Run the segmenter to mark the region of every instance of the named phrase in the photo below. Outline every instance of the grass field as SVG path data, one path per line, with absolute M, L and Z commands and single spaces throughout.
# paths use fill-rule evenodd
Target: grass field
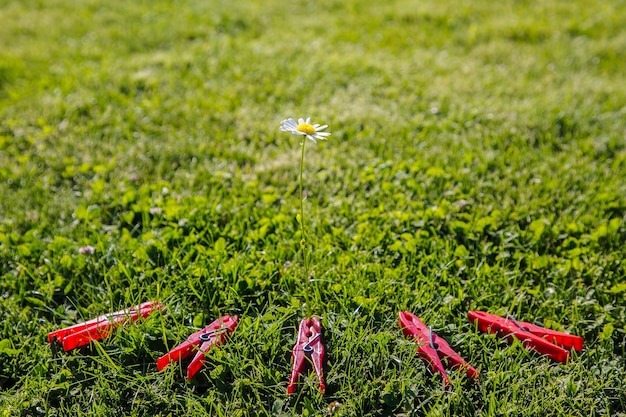
M 623 1 L 546 0 L 460 1 L 445 0 L 195 1 L 0 0 L 0 387 L 0 416 L 291 416 L 626 416 L 626 7 Z M 468 310 L 485 310 L 585 337 L 585 348 L 564 365 L 477 330 L 467 321 Z M 439 375 L 432 375 L 397 325 L 399 311 L 415 312 L 482 374 L 476 383 L 453 371 L 450 388 L 443 388 Z M 48 332 L 150 300 L 159 300 L 166 308 L 88 347 L 65 353 L 47 345 Z M 225 313 L 240 316 L 239 326 L 225 345 L 210 352 L 202 374 L 187 383 L 184 364 L 156 371 L 156 358 Z M 319 395 L 314 374 L 304 379 L 296 396 L 286 393 L 298 323 L 312 314 L 322 318 L 326 351 L 326 396 Z M 282 119 L 308 116 L 330 128 L 329 141 L 307 144 L 303 174 L 306 247 L 301 249 L 299 171 L 301 138 L 278 131 Z

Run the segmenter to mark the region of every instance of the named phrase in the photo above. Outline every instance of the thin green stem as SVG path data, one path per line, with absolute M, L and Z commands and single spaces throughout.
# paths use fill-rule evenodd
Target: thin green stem
M 306 239 L 304 223 L 304 205 L 303 182 L 303 175 L 304 161 L 305 147 L 306 139 L 303 138 L 301 148 L 300 172 L 299 181 L 300 203 L 300 217 L 301 235 L 302 241 L 301 239 L 301 244 L 303 251 L 306 246 Z M 306 267 L 306 261 L 305 264 Z
M 300 171 L 299 180 L 300 202 L 300 217 L 299 221 L 301 229 L 301 240 L 300 244 L 301 248 L 305 274 L 305 299 L 307 315 L 310 315 L 311 308 L 310 304 L 308 283 L 309 279 L 309 265 L 307 256 L 308 252 L 307 247 L 308 241 L 307 243 L 304 221 L 304 196 L 303 179 L 304 161 L 306 138 L 303 138 L 301 148 Z

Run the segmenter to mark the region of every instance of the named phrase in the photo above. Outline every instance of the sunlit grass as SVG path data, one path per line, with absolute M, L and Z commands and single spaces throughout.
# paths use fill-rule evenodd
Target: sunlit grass
M 626 85 L 623 81 L 626 12 L 619 2 L 438 2 L 392 1 L 250 2 L 86 1 L 78 3 L 57 0 L 0 2 L 0 303 L 0 415 L 323 415 L 333 409 L 334 415 L 620 415 L 625 413 L 626 274 L 623 263 L 626 232 Z M 471 328 L 465 314 L 475 308 L 505 314 L 585 337 L 585 350 L 563 366 Z M 476 385 L 453 372 L 449 390 L 430 374 L 396 324 L 400 310 L 415 312 L 482 374 Z M 54 352 L 44 341 L 51 330 L 157 298 L 167 308 L 91 347 L 68 353 Z M 305 378 L 297 396 L 286 396 L 292 349 L 310 290 L 311 310 L 322 317 L 327 355 L 327 396 L 319 395 L 314 377 Z M 224 313 L 242 318 L 228 343 L 208 355 L 205 371 L 191 383 L 185 382 L 183 365 L 157 372 L 155 359 Z M 332 126 L 330 139 L 305 156 L 304 183 L 307 236 L 311 241 L 309 281 L 300 257 L 299 139 L 277 131 L 281 119 L 306 114 Z M 88 244 L 95 252 L 79 253 Z

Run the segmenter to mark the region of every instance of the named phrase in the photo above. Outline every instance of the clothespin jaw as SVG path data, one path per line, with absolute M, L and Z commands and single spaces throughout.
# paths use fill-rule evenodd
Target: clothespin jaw
M 293 364 L 290 379 L 287 390 L 290 395 L 295 393 L 299 377 L 304 371 L 307 366 L 307 363 L 311 363 L 319 380 L 319 385 L 322 395 L 325 391 L 325 386 L 323 372 L 323 365 L 325 350 L 321 337 L 321 324 L 319 318 L 315 317 L 311 318 L 306 318 L 302 320 L 299 326 L 298 337 L 295 345 L 292 351 Z
M 530 323 L 517 321 L 511 317 L 504 318 L 496 315 L 480 311 L 470 311 L 468 314 L 469 321 L 476 324 L 479 330 L 486 333 L 492 333 L 507 338 L 510 342 L 514 339 L 521 341 L 524 346 L 547 356 L 556 361 L 563 363 L 567 363 L 570 353 L 566 348 L 572 348 L 578 351 L 582 350 L 584 341 L 582 337 L 577 336 L 548 329 Z
M 450 385 L 450 382 L 441 359 L 446 360 L 450 367 L 464 369 L 468 377 L 476 380 L 479 376 L 479 372 L 454 351 L 445 340 L 437 335 L 416 316 L 409 312 L 399 312 L 399 325 L 404 335 L 413 339 L 418 343 L 418 354 L 423 360 L 427 361 L 432 372 L 437 373 L 441 375 L 446 386 Z
M 173 362 L 177 362 L 186 359 L 195 353 L 194 357 L 188 366 L 187 371 L 187 379 L 190 380 L 199 372 L 203 365 L 205 360 L 205 354 L 214 346 L 218 346 L 224 343 L 228 335 L 232 334 L 238 322 L 238 317 L 226 315 L 216 320 L 201 330 L 190 335 L 185 342 L 180 344 L 169 352 L 157 359 L 157 370 L 160 371 Z
M 100 316 L 94 319 L 61 329 L 48 334 L 48 342 L 51 344 L 57 342 L 63 346 L 64 351 L 68 351 L 88 344 L 92 341 L 100 340 L 109 336 L 114 329 L 119 326 L 138 319 L 140 317 L 144 318 L 154 311 L 162 309 L 162 305 L 156 301 L 149 301 L 143 303 L 136 307 L 118 311 Z

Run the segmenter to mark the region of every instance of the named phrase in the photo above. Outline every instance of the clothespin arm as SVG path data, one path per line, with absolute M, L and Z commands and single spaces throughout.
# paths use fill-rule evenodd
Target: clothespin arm
M 319 388 L 323 395 L 326 389 L 325 384 L 323 370 L 323 362 L 325 354 L 325 349 L 321 341 L 321 332 L 319 337 L 312 345 L 314 350 L 311 354 L 311 359 L 313 363 L 313 367 L 318 378 L 319 382 Z
M 577 351 L 583 350 L 584 338 L 574 335 L 556 331 L 538 326 L 531 323 L 518 321 L 517 323 L 525 330 L 530 332 L 550 342 L 566 348 L 572 348 Z
M 433 333 L 434 342 L 438 347 L 439 358 L 445 358 L 450 366 L 455 369 L 460 369 L 465 370 L 468 377 L 477 380 L 480 373 L 451 348 L 447 342 L 442 338 Z
M 582 349 L 582 342 L 576 335 L 573 339 L 568 337 L 569 335 L 554 331 L 549 330 L 526 322 L 518 322 L 514 320 L 479 311 L 469 311 L 468 316 L 470 322 L 475 323 L 482 332 L 498 334 L 500 337 L 504 337 L 511 341 L 516 338 L 526 347 L 549 357 L 554 360 L 562 363 L 566 363 L 571 352 L 553 343 L 558 335 L 560 340 L 566 342 L 566 347 L 573 347 L 580 346 Z M 541 337 L 541 335 L 546 336 L 546 338 Z M 534 333 L 538 330 L 538 334 Z
M 450 381 L 446 371 L 436 350 L 428 345 L 424 344 L 420 344 L 418 347 L 418 355 L 428 363 L 429 367 L 433 373 L 439 373 L 443 380 L 445 386 L 450 386 Z
M 194 343 L 194 337 L 197 333 L 194 333 L 184 342 L 180 344 L 173 349 L 169 352 L 162 356 L 157 359 L 157 370 L 161 371 L 171 363 L 180 361 L 190 356 L 193 352 L 196 343 Z
M 306 361 L 307 359 L 305 355 L 298 351 L 298 353 L 295 347 L 292 353 L 293 362 L 292 371 L 290 377 L 289 383 L 287 387 L 287 391 L 290 396 L 295 393 L 297 389 L 297 383 L 300 375 L 306 366 Z

